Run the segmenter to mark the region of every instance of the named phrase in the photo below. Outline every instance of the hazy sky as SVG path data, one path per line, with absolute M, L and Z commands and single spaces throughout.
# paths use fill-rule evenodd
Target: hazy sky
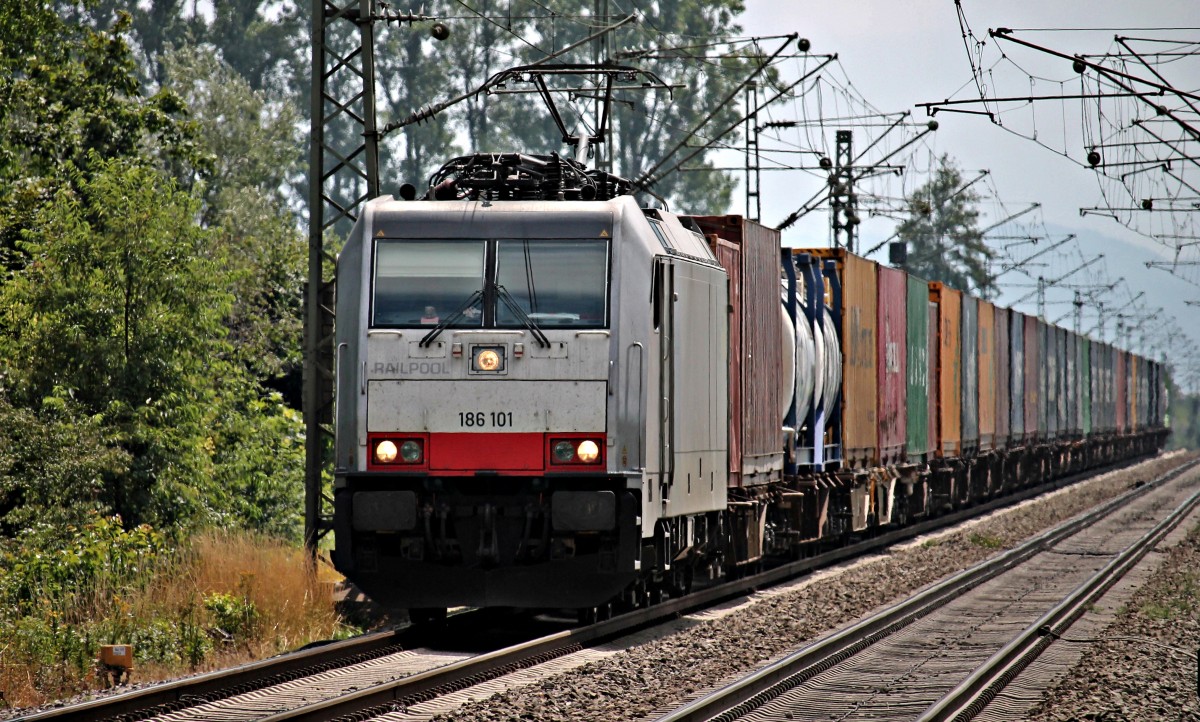
M 1078 250 L 1063 256 L 1048 254 L 1051 265 L 1028 268 L 1035 277 L 1055 278 L 1101 252 L 1106 256 L 1070 280 L 1127 279 L 1106 297 L 1109 310 L 1144 291 L 1136 306 L 1151 318 L 1139 324 L 1135 334 L 1145 331 L 1160 352 L 1166 341 L 1159 330 L 1170 316 L 1194 341 L 1200 341 L 1200 307 L 1188 307 L 1182 301 L 1200 299 L 1200 289 L 1162 271 L 1145 269 L 1143 261 L 1170 258 L 1163 249 L 1107 217 L 1080 214 L 1080 209 L 1103 205 L 1096 173 L 1061 156 L 1063 150 L 1081 163 L 1086 153 L 1076 102 L 1053 102 L 1036 105 L 1031 114 L 1010 116 L 1009 128 L 1028 134 L 1035 126 L 1040 140 L 1058 153 L 994 125 L 984 116 L 938 113 L 939 130 L 905 156 L 914 174 L 879 185 L 880 192 L 899 198 L 929 178 L 921 173 L 930 158 L 947 152 L 970 179 L 985 168 L 991 176 L 976 186 L 1004 203 L 984 202 L 987 224 L 1039 202 L 1042 208 L 1021 220 L 1045 226 L 1054 238 L 1073 231 L 1079 238 Z M 841 3 L 810 3 L 749 0 L 741 23 L 749 35 L 776 35 L 794 31 L 811 41 L 811 54 L 838 53 L 840 65 L 826 71 L 882 112 L 912 111 L 912 122 L 927 122 L 925 110 L 914 105 L 947 99 L 978 97 L 953 0 L 858 0 Z M 962 1 L 963 13 L 976 37 L 986 39 L 988 28 L 1015 28 L 1018 36 L 1069 54 L 1107 52 L 1116 34 L 1200 40 L 1200 1 L 1095 0 L 1080 3 L 1051 0 Z M 995 60 L 1002 47 L 1016 63 L 1001 62 L 985 80 L 1001 88 L 1042 95 L 1081 91 L 1069 63 L 991 40 L 983 49 L 985 60 Z M 786 171 L 762 173 L 763 222 L 775 225 L 821 188 L 821 179 L 810 172 Z M 828 213 L 814 213 L 784 235 L 786 246 L 825 245 L 829 240 Z M 863 218 L 862 237 L 871 245 L 893 233 L 895 221 L 885 216 Z M 1199 63 L 1171 67 L 1169 79 L 1177 87 L 1196 92 L 1200 87 Z M 1070 313 L 1069 290 L 1051 295 L 1045 316 L 1054 320 Z M 789 60 L 779 66 L 785 78 L 797 78 L 807 65 Z M 877 128 L 855 130 L 856 150 L 863 148 Z M 783 103 L 771 112 L 772 119 L 785 119 L 799 107 Z M 1009 304 L 1032 289 L 1011 287 L 1000 299 Z M 837 107 L 837 98 L 826 89 L 822 107 L 828 115 Z M 1042 32 L 1034 28 L 1097 28 L 1089 32 Z M 1097 313 L 1090 307 L 1084 318 L 1084 331 L 1096 325 Z M 1026 255 L 1046 246 L 1044 242 L 1011 252 Z M 1011 273 L 1002 279 L 1010 284 L 1031 282 Z M 1107 340 L 1113 340 L 1116 320 L 1107 320 Z M 833 127 L 827 127 L 826 148 L 833 149 Z M 733 210 L 741 213 L 745 204 L 739 191 Z M 1036 310 L 1032 300 L 1017 307 L 1028 313 Z M 736 156 L 727 159 L 729 166 L 742 162 Z M 779 44 L 763 42 L 768 52 Z M 1062 325 L 1073 325 L 1069 315 Z

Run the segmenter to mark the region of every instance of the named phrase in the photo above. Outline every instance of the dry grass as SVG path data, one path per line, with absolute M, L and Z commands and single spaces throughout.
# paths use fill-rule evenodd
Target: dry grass
M 303 549 L 249 532 L 216 530 L 196 534 L 142 589 L 126 590 L 124 596 L 103 593 L 84 595 L 66 617 L 72 618 L 72 626 L 114 630 L 144 628 L 155 622 L 177 629 L 183 620 L 196 626 L 208 645 L 200 660 L 180 652 L 178 661 L 135 661 L 134 682 L 145 682 L 227 667 L 294 649 L 316 640 L 343 636 L 354 631 L 345 627 L 334 606 L 331 586 L 337 575 L 322 563 L 314 569 Z M 97 677 L 66 664 L 53 671 L 53 678 L 16 652 L 22 645 L 16 632 L 0 632 L 0 689 L 6 702 L 16 708 L 40 705 L 59 698 L 103 686 Z M 253 605 L 253 624 L 231 637 L 217 631 L 217 617 L 204 603 L 215 595 L 227 595 L 241 605 Z M 125 639 L 92 638 L 91 645 L 129 642 Z
M 267 538 L 240 533 L 214 531 L 201 534 L 193 540 L 192 587 L 201 597 L 216 593 L 234 594 L 250 600 L 261 615 L 261 623 L 255 642 L 262 653 L 269 654 L 303 645 L 316 638 L 328 638 L 337 632 L 341 621 L 334 609 L 331 583 L 334 577 L 328 567 L 319 564 L 314 571 L 303 550 Z

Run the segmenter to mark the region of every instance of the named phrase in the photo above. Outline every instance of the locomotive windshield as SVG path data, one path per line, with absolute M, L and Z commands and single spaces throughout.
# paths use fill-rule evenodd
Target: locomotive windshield
M 602 240 L 499 240 L 497 246 L 496 283 L 505 289 L 533 322 L 539 326 L 559 326 L 594 327 L 606 325 L 607 243 Z M 520 327 L 524 322 L 504 304 L 498 304 L 496 325 L 502 327 Z
M 459 309 L 472 294 L 483 289 L 486 252 L 486 241 L 440 241 L 406 240 L 401 242 L 384 240 L 377 244 L 373 312 L 373 326 L 436 326 L 441 318 Z M 481 308 L 465 309 L 456 326 L 480 326 L 483 322 Z
M 388 239 L 376 243 L 372 327 L 434 326 L 519 328 L 528 326 L 592 328 L 607 327 L 608 243 L 605 239 L 398 240 Z M 494 269 L 494 286 L 487 283 L 488 266 Z

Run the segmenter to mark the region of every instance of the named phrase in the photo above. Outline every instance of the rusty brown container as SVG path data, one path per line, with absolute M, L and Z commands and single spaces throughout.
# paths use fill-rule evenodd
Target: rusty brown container
M 996 369 L 997 354 L 996 339 L 995 308 L 989 301 L 979 300 L 977 305 L 978 323 L 977 356 L 978 415 L 979 451 L 987 451 L 993 449 L 995 445 L 996 409 L 997 390 L 996 385 L 997 374 Z
M 994 323 L 995 327 L 994 342 L 995 368 L 995 429 L 994 446 L 999 449 L 1008 446 L 1010 434 L 1010 408 L 1011 400 L 1010 385 L 1011 381 L 1010 370 L 1010 355 L 1011 351 L 1010 338 L 1010 309 L 995 306 L 994 311 Z
M 781 476 L 783 463 L 781 410 L 787 375 L 782 367 L 783 349 L 780 296 L 780 232 L 739 216 L 692 217 L 710 240 L 719 261 L 729 275 L 729 301 L 731 308 L 729 339 L 729 449 L 729 486 L 745 486 L 768 482 Z
M 904 271 L 880 265 L 877 269 L 877 339 L 876 359 L 877 367 L 877 407 L 879 463 L 884 466 L 905 462 L 907 378 L 907 275 Z
M 1024 427 L 1026 439 L 1035 440 L 1041 438 L 1044 431 L 1044 423 L 1039 423 L 1039 416 L 1044 422 L 1044 414 L 1038 414 L 1045 409 L 1042 400 L 1041 386 L 1044 381 L 1045 373 L 1042 364 L 1042 340 L 1039 331 L 1039 321 L 1034 317 L 1024 315 L 1024 371 L 1025 405 Z
M 1129 415 L 1128 426 L 1131 431 L 1138 431 L 1141 427 L 1142 418 L 1140 413 L 1141 391 L 1139 387 L 1140 379 L 1140 370 L 1141 358 L 1131 353 L 1128 358 L 1129 382 L 1127 387 L 1129 395 Z
M 810 255 L 835 260 L 841 289 L 841 339 L 843 358 L 843 373 L 841 403 L 842 425 L 843 467 L 850 469 L 869 468 L 878 461 L 877 384 L 876 362 L 877 338 L 877 267 L 875 263 L 840 249 L 808 249 Z
M 963 377 L 961 336 L 962 320 L 962 293 L 939 282 L 930 282 L 930 299 L 938 305 L 938 357 L 937 366 L 939 394 L 937 416 L 938 420 L 937 455 L 944 457 L 956 457 L 962 453 L 961 425 Z

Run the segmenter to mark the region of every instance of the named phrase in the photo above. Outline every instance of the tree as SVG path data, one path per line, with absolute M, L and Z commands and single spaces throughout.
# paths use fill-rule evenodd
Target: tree
M 197 146 L 214 159 L 214 172 L 202 178 L 187 179 L 203 197 L 201 224 L 214 231 L 204 252 L 228 269 L 233 305 L 226 320 L 235 354 L 260 378 L 272 383 L 290 374 L 298 375 L 301 367 L 302 317 L 302 289 L 307 259 L 306 243 L 288 206 L 294 199 L 288 183 L 298 164 L 296 149 L 302 144 L 298 135 L 299 115 L 292 103 L 251 87 L 209 44 L 172 49 L 163 59 L 167 82 L 186 102 L 195 125 Z M 299 394 L 289 400 L 299 407 Z
M 30 225 L 32 212 L 51 200 L 62 184 L 90 177 L 98 160 L 126 157 L 145 157 L 153 153 L 177 163 L 203 167 L 204 160 L 196 151 L 180 98 L 166 89 L 143 97 L 124 33 L 128 28 L 129 16 L 122 16 L 109 33 L 69 23 L 38 2 L 0 3 L 0 105 L 0 261 L 13 270 L 24 262 L 16 246 L 22 230 Z
M 37 475 L 47 483 L 23 496 L 94 504 L 134 525 L 145 522 L 168 529 L 200 524 L 240 525 L 297 535 L 303 452 L 300 418 L 275 395 L 266 394 L 238 358 L 224 324 L 233 306 L 234 275 L 227 256 L 210 252 L 216 232 L 196 224 L 200 202 L 152 167 L 121 159 L 95 162 L 92 178 L 78 179 L 37 212 L 21 246 L 30 263 L 0 288 L 0 366 L 14 407 L 32 410 L 46 427 L 36 434 L 0 427 L 0 446 L 45 447 L 68 414 L 80 427 L 80 476 L 48 466 Z M 6 466 L 12 470 L 31 455 L 19 453 Z
M 898 231 L 899 240 L 907 245 L 906 271 L 929 280 L 940 281 L 960 290 L 973 291 L 986 298 L 995 293 L 994 278 L 988 273 L 988 262 L 994 254 L 984 243 L 982 234 L 977 227 L 979 211 L 975 208 L 981 197 L 971 189 L 964 190 L 964 181 L 959 170 L 947 155 L 943 155 L 932 179 L 912 193 L 908 200 L 909 218 L 902 223 Z
M 695 45 L 696 36 L 724 38 L 740 31 L 733 19 L 744 8 L 740 0 L 673 0 L 639 7 L 640 21 L 607 34 L 608 47 L 661 46 L 668 49 L 652 58 L 627 63 L 658 73 L 666 82 L 679 85 L 673 96 L 664 90 L 620 91 L 610 122 L 615 146 L 604 150 L 616 173 L 634 178 L 689 137 L 689 133 L 710 111 L 717 111 L 697 136 L 731 125 L 738 116 L 735 103 L 720 103 L 749 73 L 755 62 L 730 51 L 717 60 L 713 49 L 673 51 L 676 46 Z M 580 3 L 563 0 L 514 0 L 510 3 L 475 3 L 465 18 L 462 5 L 444 0 L 424 7 L 427 14 L 456 16 L 446 41 L 436 43 L 417 27 L 404 26 L 380 34 L 383 50 L 375 54 L 382 91 L 380 123 L 406 119 L 419 110 L 472 90 L 501 69 L 543 60 L 549 54 L 579 41 L 620 16 L 600 18 L 581 13 Z M 541 100 L 534 94 L 474 95 L 424 122 L 407 126 L 389 137 L 382 155 L 384 183 L 403 181 L 418 184 L 456 153 L 455 138 L 465 141 L 465 152 L 513 151 L 540 154 L 568 151 Z M 727 206 L 735 183 L 728 175 L 715 171 L 668 174 L 652 190 L 682 206 L 709 211 Z M 595 124 L 593 99 L 557 95 L 570 130 Z M 557 63 L 591 63 L 594 47 L 589 43 L 553 60 Z M 713 167 L 703 154 L 688 162 L 689 167 Z M 736 133 L 723 140 L 736 143 Z
M 203 470 L 203 415 L 214 397 L 215 378 L 231 376 L 222 321 L 231 303 L 221 270 L 203 251 L 210 235 L 195 224 L 197 202 L 174 188 L 153 169 L 132 161 L 92 159 L 93 176 L 78 175 L 36 214 L 20 245 L 30 264 L 0 289 L 0 343 L 15 404 L 36 409 L 47 398 L 65 395 L 113 430 L 131 459 L 129 471 L 108 477 L 102 498 L 106 506 L 132 523 L 181 521 L 209 505 L 194 473 Z

